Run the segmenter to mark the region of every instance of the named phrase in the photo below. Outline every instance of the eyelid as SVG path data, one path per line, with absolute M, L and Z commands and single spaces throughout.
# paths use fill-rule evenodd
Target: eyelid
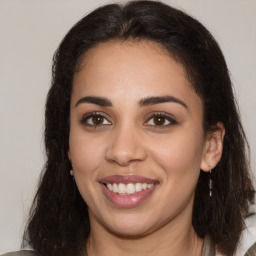
M 159 128 L 163 128 L 168 127 L 174 125 L 178 123 L 174 117 L 168 113 L 164 112 L 161 112 L 157 111 L 159 112 L 154 112 L 149 114 L 144 125 L 149 126 L 153 126 Z M 146 123 L 150 121 L 152 118 L 157 117 L 159 116 L 162 117 L 169 121 L 171 123 L 167 125 L 147 125 Z
M 172 126 L 178 123 L 175 118 L 171 114 L 164 112 L 156 111 L 158 112 L 152 112 L 147 115 L 146 120 L 143 124 L 143 125 L 147 126 L 161 129 L 162 128 L 168 128 L 166 127 Z M 112 125 L 112 123 L 110 120 L 110 116 L 106 113 L 99 111 L 95 111 L 83 115 L 80 121 L 81 124 L 90 127 L 96 127 Z M 95 125 L 86 123 L 89 119 L 93 117 L 94 116 L 100 116 L 107 120 L 110 123 L 108 124 L 103 124 Z M 171 122 L 169 124 L 157 125 L 150 124 L 146 124 L 154 117 L 162 117 L 168 121 L 169 122 Z
M 86 122 L 88 119 L 93 117 L 94 116 L 100 116 L 106 119 L 110 124 L 108 124 L 106 125 L 110 125 L 113 123 L 108 119 L 110 118 L 108 114 L 107 114 L 103 112 L 96 111 L 88 113 L 84 115 L 83 115 L 80 121 L 81 124 L 94 127 L 99 126 L 107 126 L 105 125 L 107 124 L 98 125 L 94 125 L 86 124 Z

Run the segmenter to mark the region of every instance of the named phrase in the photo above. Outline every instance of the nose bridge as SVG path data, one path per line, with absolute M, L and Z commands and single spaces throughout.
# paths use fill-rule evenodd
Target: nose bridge
M 115 162 L 120 165 L 127 165 L 132 162 L 136 161 L 140 161 L 144 160 L 146 155 L 145 150 L 143 146 L 139 129 L 136 125 L 127 124 L 123 123 L 125 124 L 119 125 L 113 130 L 108 149 L 107 148 L 106 156 L 107 160 Z

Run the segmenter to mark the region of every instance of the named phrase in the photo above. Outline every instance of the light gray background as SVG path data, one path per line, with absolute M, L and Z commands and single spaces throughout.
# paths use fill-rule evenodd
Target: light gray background
M 74 23 L 91 10 L 110 1 L 76 0 L 0 0 L 0 164 L 0 253 L 19 249 L 23 230 L 29 207 L 33 197 L 38 177 L 44 162 L 42 133 L 43 129 L 43 116 L 45 99 L 50 84 L 52 55 L 65 34 Z M 184 10 L 201 21 L 212 33 L 219 43 L 225 55 L 236 91 L 242 117 L 251 147 L 252 167 L 255 173 L 256 161 L 256 139 L 255 135 L 256 127 L 256 99 L 256 0 L 166 0 L 165 2 Z

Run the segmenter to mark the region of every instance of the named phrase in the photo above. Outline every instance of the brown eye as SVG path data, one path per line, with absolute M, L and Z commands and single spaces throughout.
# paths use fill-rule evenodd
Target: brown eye
M 100 126 L 111 125 L 111 123 L 103 114 L 99 113 L 89 113 L 89 114 L 84 116 L 81 121 L 82 124 L 88 126 L 94 126 L 92 127 Z
M 147 121 L 145 124 L 146 126 L 150 126 L 160 128 L 167 128 L 173 125 L 177 124 L 177 121 L 173 118 L 166 114 L 158 113 L 157 114 L 153 114 Z
M 166 120 L 164 117 L 160 116 L 155 116 L 153 119 L 154 124 L 157 125 L 164 125 Z
M 104 120 L 105 119 L 101 116 L 97 115 L 92 117 L 92 121 L 94 125 L 102 125 Z

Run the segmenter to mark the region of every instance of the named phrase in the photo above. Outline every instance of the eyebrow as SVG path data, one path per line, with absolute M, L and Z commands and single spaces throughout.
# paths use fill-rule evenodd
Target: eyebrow
M 147 97 L 145 98 L 140 100 L 139 103 L 140 106 L 146 106 L 158 104 L 163 103 L 172 102 L 177 103 L 181 105 L 187 109 L 188 109 L 188 107 L 184 102 L 177 98 L 172 96 L 168 96 L 168 95 L 166 96 L 149 97 Z
M 76 108 L 79 104 L 84 103 L 90 103 L 95 104 L 101 106 L 108 106 L 106 107 L 112 106 L 112 104 L 110 100 L 106 98 L 93 96 L 85 96 L 87 97 L 80 98 L 75 105 Z
M 148 97 L 144 98 L 139 101 L 139 106 L 143 107 L 146 106 L 158 104 L 163 103 L 172 102 L 177 103 L 188 109 L 188 107 L 184 102 L 177 98 L 172 96 L 167 96 L 160 96 Z M 109 107 L 113 106 L 110 100 L 106 98 L 102 97 L 92 96 L 87 96 L 80 98 L 75 105 L 75 107 L 82 103 L 89 103 L 96 104 L 96 105 Z

